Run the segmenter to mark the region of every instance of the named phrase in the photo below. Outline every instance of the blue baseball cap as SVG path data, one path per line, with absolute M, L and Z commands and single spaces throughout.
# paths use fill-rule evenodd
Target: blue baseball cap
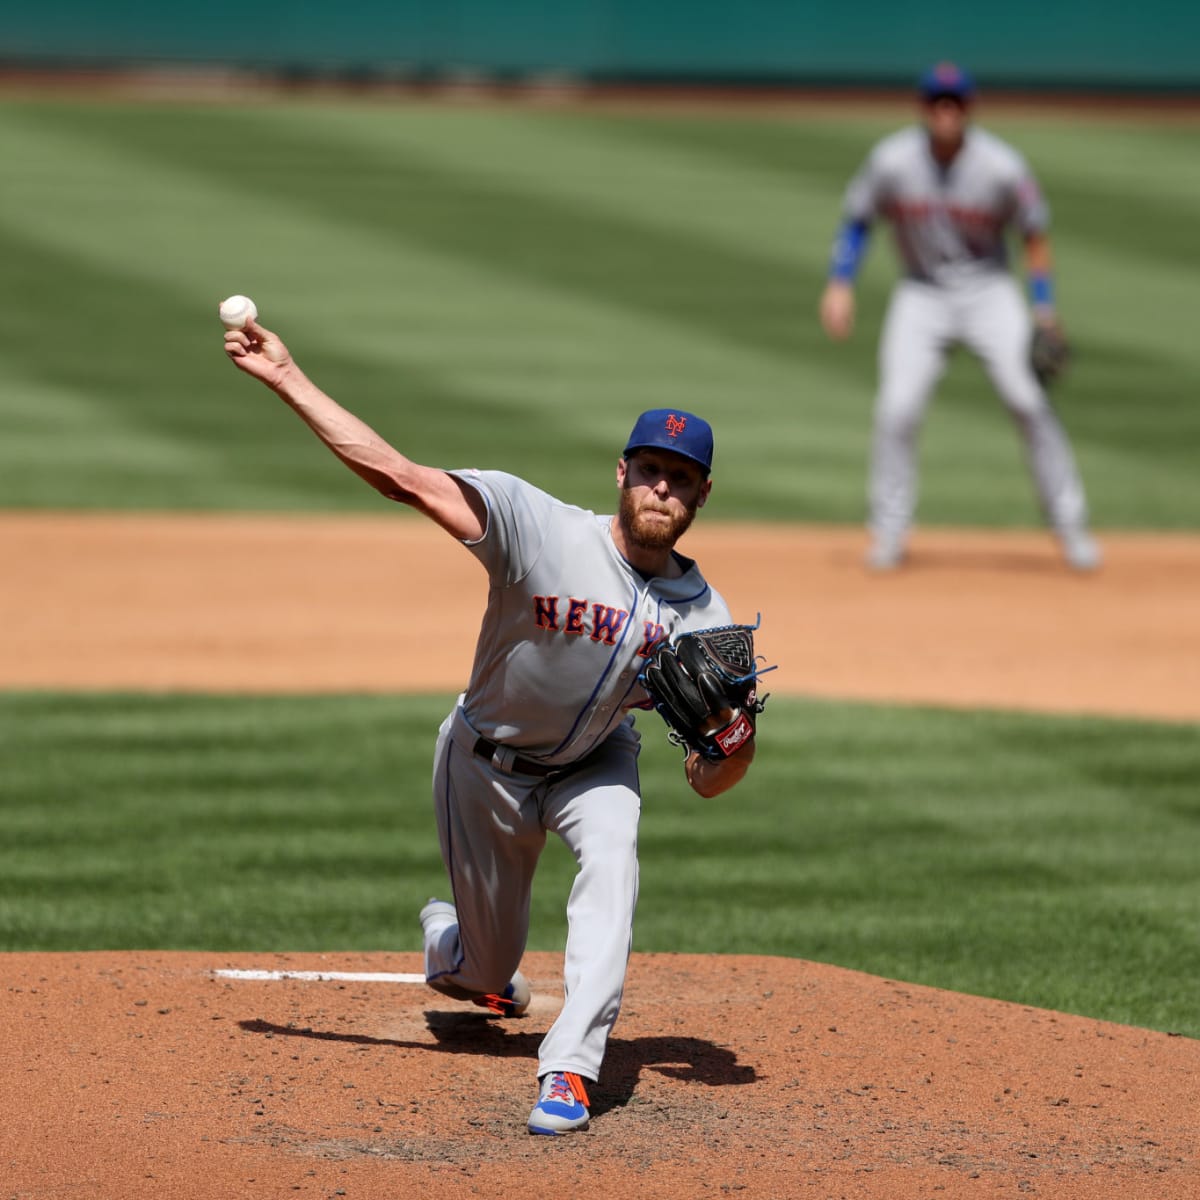
M 964 104 L 974 96 L 975 86 L 971 76 L 955 63 L 942 61 L 936 64 L 925 71 L 920 78 L 920 93 L 923 100 L 929 102 L 942 97 L 955 98 Z
M 663 409 L 646 410 L 637 420 L 622 455 L 627 459 L 635 451 L 646 448 L 660 448 L 674 452 L 699 464 L 707 475 L 711 470 L 713 451 L 713 433 L 710 425 L 703 419 L 682 409 Z

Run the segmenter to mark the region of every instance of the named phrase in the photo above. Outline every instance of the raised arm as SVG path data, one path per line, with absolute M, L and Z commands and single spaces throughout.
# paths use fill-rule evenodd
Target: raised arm
M 384 496 L 422 512 L 460 541 L 479 539 L 486 529 L 486 507 L 478 492 L 444 471 L 414 463 L 368 426 L 315 385 L 297 365 L 280 337 L 254 320 L 247 321 L 245 328 L 225 331 L 225 353 L 240 370 L 264 383 L 304 420 L 313 432 L 343 463 Z

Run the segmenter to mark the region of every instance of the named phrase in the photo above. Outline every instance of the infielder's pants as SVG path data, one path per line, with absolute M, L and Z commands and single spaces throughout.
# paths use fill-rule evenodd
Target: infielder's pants
M 903 538 L 912 520 L 917 496 L 917 440 L 925 411 L 952 344 L 962 343 L 980 359 L 991 381 L 1019 428 L 1041 505 L 1049 522 L 1058 530 L 1081 528 L 1087 520 L 1086 499 L 1069 442 L 1029 364 L 1031 318 L 1015 280 L 1007 274 L 996 274 L 949 287 L 908 280 L 898 284 L 891 297 L 881 336 L 869 499 L 872 528 L 877 538 Z
M 568 901 L 563 1008 L 540 1045 L 538 1075 L 564 1070 L 597 1080 L 608 1038 L 620 1010 L 638 892 L 637 832 L 641 812 L 637 766 L 639 739 L 630 725 L 619 726 L 602 748 L 577 770 L 549 781 L 500 771 L 472 751 L 477 735 L 457 707 L 440 728 L 434 767 L 434 800 L 442 855 L 451 883 L 458 921 L 425 944 L 427 979 L 471 993 L 501 992 L 519 966 L 527 941 L 532 880 L 548 829 L 562 838 L 579 866 Z

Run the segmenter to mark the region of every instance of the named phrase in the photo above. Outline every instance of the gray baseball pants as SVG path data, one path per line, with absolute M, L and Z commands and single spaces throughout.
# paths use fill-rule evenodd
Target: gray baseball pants
M 1069 441 L 1029 364 L 1031 316 L 1015 281 L 1009 274 L 991 274 L 946 287 L 907 279 L 895 286 L 885 318 L 879 349 L 879 389 L 876 400 L 869 492 L 870 524 L 877 539 L 903 540 L 911 523 L 917 500 L 917 441 L 923 417 L 952 345 L 960 342 L 976 355 L 1019 429 L 1043 513 L 1056 530 L 1082 528 L 1087 520 L 1086 498 Z
M 451 883 L 458 921 L 425 942 L 426 977 L 476 993 L 502 992 L 521 962 L 528 938 L 532 881 L 548 830 L 560 836 L 579 865 L 568 899 L 563 1008 L 540 1044 L 538 1075 L 565 1070 L 596 1081 L 622 998 L 638 892 L 637 838 L 641 804 L 637 764 L 640 741 L 631 723 L 621 724 L 581 768 L 547 779 L 503 772 L 472 751 L 478 735 L 457 706 L 441 727 L 436 747 L 433 788 L 441 852 Z

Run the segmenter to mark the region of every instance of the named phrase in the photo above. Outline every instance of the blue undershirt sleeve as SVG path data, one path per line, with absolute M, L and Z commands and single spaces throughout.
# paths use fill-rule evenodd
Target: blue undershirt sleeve
M 834 243 L 830 261 L 829 274 L 830 278 L 853 283 L 859 269 L 869 236 L 869 224 L 862 220 L 845 220 L 839 229 Z

